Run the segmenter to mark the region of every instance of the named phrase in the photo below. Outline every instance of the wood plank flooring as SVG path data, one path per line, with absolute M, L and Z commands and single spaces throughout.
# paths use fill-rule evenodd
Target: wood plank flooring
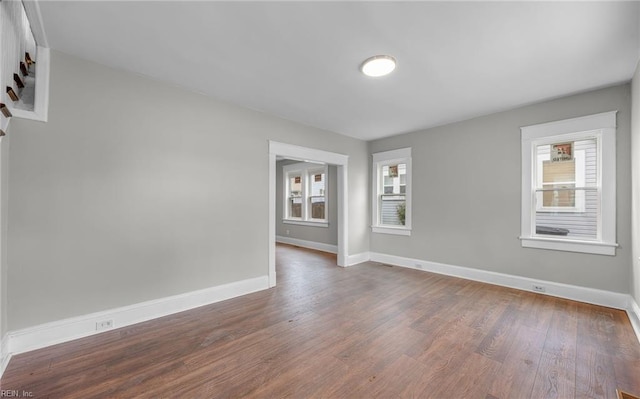
M 276 288 L 13 357 L 0 383 L 1 389 L 32 392 L 34 398 L 311 398 L 479 398 L 483 399 L 546 398 L 616 398 L 616 388 L 636 395 L 640 394 L 640 346 L 623 311 L 413 270 L 370 263 L 342 269 L 336 266 L 334 255 L 282 245 L 277 246 L 278 284 Z

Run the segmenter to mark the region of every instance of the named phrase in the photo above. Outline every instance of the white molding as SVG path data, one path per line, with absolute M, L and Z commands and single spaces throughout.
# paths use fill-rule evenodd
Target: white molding
M 330 152 L 322 150 L 273 141 L 269 141 L 269 152 L 273 154 L 285 157 L 285 158 L 294 159 L 306 162 L 317 162 L 338 165 L 347 165 L 349 157 L 347 155 Z
M 521 127 L 522 135 L 523 139 L 533 139 L 543 137 L 567 134 L 609 128 L 614 129 L 617 127 L 616 122 L 616 115 L 618 110 L 605 112 L 579 117 Z
M 371 229 L 372 233 L 384 234 L 397 235 L 407 236 L 411 236 L 411 229 L 403 227 L 390 227 L 372 226 Z
M 276 242 L 281 243 L 293 245 L 301 247 L 306 248 L 317 250 L 334 254 L 337 254 L 338 250 L 337 245 L 328 244 L 294 238 L 290 237 L 282 236 L 276 236 Z
M 347 257 L 344 261 L 344 265 L 345 267 L 354 265 L 369 261 L 370 259 L 370 253 L 368 252 L 361 252 L 363 253 L 354 254 Z
M 555 250 L 602 255 L 615 256 L 618 244 L 614 243 L 593 242 L 579 241 L 537 237 L 520 237 L 522 247 Z
M 277 275 L 276 270 L 276 257 L 275 248 L 276 226 L 276 170 L 277 154 L 270 151 L 269 156 L 268 185 L 268 205 L 269 209 L 268 222 L 269 229 L 268 234 L 268 265 L 269 287 L 271 288 L 276 286 Z
M 47 36 L 44 28 L 44 24 L 38 1 L 34 0 L 23 0 L 22 2 L 35 40 L 38 45 L 44 47 L 48 48 L 49 46 Z
M 329 222 L 325 221 L 300 220 L 288 219 L 282 219 L 282 223 L 285 224 L 293 225 L 297 225 L 309 227 L 328 228 L 329 226 Z
M 631 323 L 637 338 L 640 343 L 640 307 L 633 297 L 629 295 L 629 305 L 626 310 Z
M 371 261 L 383 263 L 419 270 L 427 271 L 450 276 L 533 292 L 532 285 L 543 285 L 547 289 L 543 294 L 624 310 L 628 308 L 629 295 L 591 288 L 577 286 L 555 282 L 511 275 L 483 270 L 439 263 L 372 252 Z
M 337 166 L 337 196 L 338 200 L 337 209 L 337 223 L 338 257 L 337 262 L 340 267 L 347 267 L 347 259 L 349 255 L 349 248 L 348 244 L 349 240 L 349 214 L 348 203 L 348 164 Z
M 0 377 L 3 375 L 9 363 L 12 356 L 9 352 L 9 337 L 7 333 L 2 337 L 2 341 L 0 344 Z
M 8 339 L 7 355 L 17 354 L 101 333 L 107 330 L 96 331 L 96 323 L 105 320 L 113 320 L 113 328 L 119 328 L 165 316 L 263 290 L 269 288 L 269 280 L 267 275 L 253 278 L 159 299 L 57 321 L 9 332 L 3 343 Z
M 378 152 L 372 154 L 374 164 L 375 163 L 389 161 L 391 162 L 397 160 L 402 160 L 406 158 L 411 158 L 411 146 L 406 148 L 402 148 L 393 150 Z
M 348 226 L 348 166 L 349 156 L 341 154 L 268 140 L 269 152 L 269 223 L 269 264 L 268 268 L 269 276 L 269 284 L 271 288 L 276 285 L 275 249 L 276 209 L 276 195 L 275 191 L 276 179 L 276 161 L 278 156 L 296 160 L 337 165 L 337 198 L 338 224 L 337 228 L 338 250 L 337 262 L 339 266 L 345 266 L 345 262 L 348 257 L 348 239 L 349 235 Z

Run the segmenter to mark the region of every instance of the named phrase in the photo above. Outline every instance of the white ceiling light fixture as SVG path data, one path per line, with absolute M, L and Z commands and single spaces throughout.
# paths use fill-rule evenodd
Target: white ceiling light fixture
M 361 67 L 361 72 L 367 76 L 374 77 L 379 77 L 387 75 L 395 69 L 396 65 L 396 60 L 394 57 L 387 55 L 378 55 L 371 57 L 364 61 Z

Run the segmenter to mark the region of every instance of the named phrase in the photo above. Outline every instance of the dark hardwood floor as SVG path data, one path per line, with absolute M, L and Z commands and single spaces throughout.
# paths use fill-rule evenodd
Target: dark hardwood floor
M 13 357 L 1 381 L 1 389 L 32 392 L 34 398 L 277 398 L 281 397 L 300 398 L 500 398 L 616 398 L 616 387 L 633 394 L 640 395 L 640 346 L 623 311 L 424 272 L 370 263 L 342 269 L 336 266 L 334 255 L 282 245 L 277 248 L 278 284 L 276 288 Z

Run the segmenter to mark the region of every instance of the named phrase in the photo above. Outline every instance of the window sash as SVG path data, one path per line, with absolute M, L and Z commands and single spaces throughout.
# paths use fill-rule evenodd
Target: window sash
M 540 147 L 550 146 L 556 143 L 532 144 L 534 155 L 534 172 L 536 184 L 533 189 L 537 192 L 546 190 L 553 191 L 558 189 L 558 187 L 550 187 L 548 186 L 569 185 L 574 185 L 568 189 L 578 189 L 586 186 L 586 151 L 583 149 L 574 150 L 573 169 L 574 171 L 573 180 L 553 182 L 544 182 L 545 170 L 545 166 L 550 160 L 550 154 L 540 154 Z M 535 212 L 560 213 L 584 213 L 586 208 L 586 198 L 583 191 L 577 191 L 574 197 L 574 206 L 553 206 L 545 205 L 543 201 L 538 201 L 538 196 L 534 194 L 535 206 Z M 598 139 L 594 137 L 586 137 L 575 142 L 582 142 L 596 139 L 596 149 L 598 145 Z M 566 161 L 556 163 L 561 167 L 572 161 Z M 594 187 L 598 186 L 596 181 Z
M 379 184 L 382 188 L 382 192 L 378 194 L 377 219 L 377 225 L 381 227 L 404 228 L 406 225 L 406 177 L 408 168 L 404 159 L 384 162 L 378 165 Z M 399 171 L 397 176 L 392 178 L 392 184 L 386 184 L 386 179 L 390 177 L 384 175 L 384 169 L 392 165 L 398 165 L 398 171 L 400 169 L 399 165 L 404 165 L 405 174 L 400 175 Z M 404 204 L 405 209 L 404 224 L 401 220 L 400 211 L 396 209 L 396 215 L 393 215 L 393 210 L 384 208 L 384 201 L 392 201 L 396 202 L 398 207 L 400 202 Z M 400 176 L 406 176 L 402 185 Z M 399 193 L 393 192 L 397 185 Z M 391 188 L 390 193 L 388 188 Z M 391 198 L 396 197 L 396 199 Z

